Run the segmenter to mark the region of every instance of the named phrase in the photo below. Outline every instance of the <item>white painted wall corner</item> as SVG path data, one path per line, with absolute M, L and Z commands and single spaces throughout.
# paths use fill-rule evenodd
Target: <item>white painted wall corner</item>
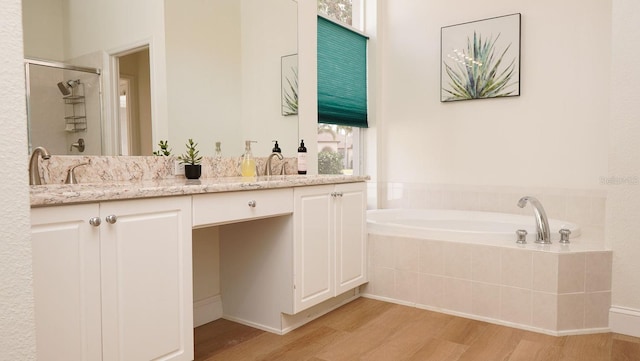
M 615 306 L 610 307 L 609 325 L 612 332 L 636 337 L 640 337 L 640 310 Z

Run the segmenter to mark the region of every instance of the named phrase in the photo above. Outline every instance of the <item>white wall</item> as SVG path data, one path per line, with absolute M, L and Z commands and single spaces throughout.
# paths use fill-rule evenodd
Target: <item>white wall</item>
M 259 141 L 253 147 L 254 154 L 264 156 L 270 154 L 273 147 L 272 140 L 278 140 L 284 156 L 295 156 L 298 148 L 298 116 L 283 116 L 281 108 L 281 57 L 298 53 L 297 30 L 297 3 L 290 0 L 243 0 L 241 8 L 242 16 L 241 20 L 242 84 L 242 136 L 246 139 Z
M 65 61 L 64 53 L 63 22 L 63 0 L 23 0 L 22 4 L 24 23 L 23 22 L 24 40 L 24 51 L 25 57 L 32 58 L 60 61 Z
M 219 227 L 209 227 L 193 230 L 193 290 L 194 312 L 194 328 L 222 317 L 222 305 L 220 275 L 220 254 Z
M 307 149 L 315 149 L 315 146 L 309 146 L 317 143 L 317 19 L 317 6 L 315 2 L 309 1 L 298 1 L 298 34 L 299 38 L 298 45 L 299 77 L 299 138 L 304 139 Z M 317 152 L 307 152 L 307 174 L 317 174 Z
M 0 360 L 7 361 L 22 360 L 28 361 L 36 359 L 35 344 L 35 323 L 34 325 L 29 210 L 29 192 L 27 172 L 27 140 L 23 59 L 21 12 L 21 4 L 19 0 L 7 0 L 2 3 L 0 14 L 0 95 L 0 126 L 3 130 L 0 134 L 0 178 L 3 182 L 0 191 L 0 234 L 0 312 Z
M 630 180 L 610 187 L 607 202 L 607 243 L 614 249 L 613 276 L 613 288 L 612 305 L 617 311 L 612 314 L 612 327 L 614 331 L 630 333 L 640 337 L 640 221 L 640 184 L 638 180 L 640 176 L 640 114 L 640 73 L 635 60 L 640 56 L 640 39 L 637 32 L 640 15 L 640 3 L 634 0 L 613 0 L 613 21 L 611 101 L 611 116 L 609 146 L 609 176 Z M 635 316 L 624 315 L 629 313 Z
M 170 123 L 169 140 L 176 154 L 183 154 L 186 150 L 184 145 L 190 137 L 199 143 L 200 154 L 213 155 L 216 141 L 222 140 L 223 156 L 238 156 L 242 154 L 241 97 L 240 2 L 235 0 L 222 1 L 191 1 L 187 3 L 180 1 L 166 1 L 166 35 L 167 61 L 168 107 Z
M 381 181 L 438 183 L 443 184 L 541 186 L 579 188 L 599 187 L 600 177 L 607 174 L 607 131 L 609 91 L 611 3 L 603 0 L 535 1 L 490 0 L 483 2 L 469 2 L 461 6 L 453 6 L 450 1 L 381 0 L 379 11 L 382 15 L 380 65 L 382 69 L 379 110 L 380 114 L 379 130 L 385 138 L 380 145 L 379 177 Z M 522 39 L 521 96 L 513 98 L 439 103 L 440 67 L 440 28 L 444 26 L 517 12 L 522 13 Z
M 200 144 L 201 154 L 213 155 L 215 142 L 222 141 L 223 156 L 238 157 L 244 152 L 244 140 L 253 140 L 259 142 L 251 147 L 255 156 L 267 156 L 272 150 L 272 140 L 278 140 L 285 156 L 294 156 L 297 149 L 298 128 L 296 116 L 282 117 L 280 103 L 280 56 L 297 53 L 297 4 L 289 0 L 223 0 L 212 1 L 166 2 L 167 85 L 169 97 L 170 143 L 178 146 L 178 153 L 184 152 L 183 144 L 191 137 Z

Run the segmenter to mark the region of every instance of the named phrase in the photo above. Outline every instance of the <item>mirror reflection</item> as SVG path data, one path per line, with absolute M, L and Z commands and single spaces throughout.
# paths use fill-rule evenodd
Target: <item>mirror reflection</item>
M 65 66 L 59 63 L 27 60 L 25 67 L 29 137 L 30 150 L 41 145 L 54 154 L 70 155 L 85 154 L 102 154 L 101 125 L 100 76 L 98 69 Z
M 118 73 L 118 123 L 120 150 L 122 155 L 150 155 L 153 151 L 151 107 L 151 94 L 149 49 L 146 47 L 117 57 Z
M 88 141 L 84 154 L 127 155 L 151 155 L 160 140 L 168 140 L 174 154 L 181 154 L 187 139 L 191 138 L 200 143 L 201 154 L 213 156 L 216 142 L 221 142 L 223 156 L 238 157 L 243 153 L 245 140 L 255 140 L 254 153 L 258 156 L 265 156 L 271 152 L 272 140 L 278 140 L 285 156 L 293 156 L 297 150 L 298 134 L 297 115 L 282 115 L 282 57 L 297 54 L 297 3 L 292 0 L 164 0 L 141 0 L 134 3 L 122 0 L 23 0 L 23 21 L 26 57 L 102 69 L 102 139 Z M 54 123 L 56 116 L 52 114 L 44 120 L 29 119 L 30 133 L 35 134 L 36 122 Z M 125 59 L 141 50 L 149 54 L 131 64 Z M 62 99 L 57 84 L 67 78 L 62 77 L 53 83 L 57 101 Z M 51 148 L 61 150 L 56 154 L 69 154 L 69 143 Z M 44 140 L 32 138 L 31 146 L 43 145 Z M 77 135 L 93 139 L 79 130 Z M 148 74 L 136 72 L 146 67 Z M 64 139 L 68 143 L 75 139 Z

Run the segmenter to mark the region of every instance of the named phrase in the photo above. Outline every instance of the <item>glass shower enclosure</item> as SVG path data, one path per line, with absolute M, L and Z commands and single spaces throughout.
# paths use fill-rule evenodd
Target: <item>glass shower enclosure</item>
M 100 69 L 84 67 L 49 61 L 26 59 L 25 64 L 26 88 L 29 141 L 29 153 L 36 147 L 43 146 L 52 154 L 59 155 L 101 155 L 103 147 L 102 140 L 102 95 L 101 73 Z

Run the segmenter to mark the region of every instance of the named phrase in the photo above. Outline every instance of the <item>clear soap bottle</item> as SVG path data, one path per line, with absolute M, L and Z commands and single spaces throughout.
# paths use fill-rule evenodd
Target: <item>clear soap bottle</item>
M 215 151 L 214 156 L 216 160 L 220 160 L 222 157 L 221 147 L 221 143 L 222 142 L 219 141 L 215 142 Z
M 215 177 L 219 177 L 223 175 L 222 155 L 221 148 L 221 142 L 217 141 L 215 144 L 214 161 L 215 165 L 214 163 Z
M 251 150 L 251 144 L 253 141 L 246 140 L 245 143 L 245 152 L 243 155 L 241 163 L 241 175 L 244 177 L 256 177 L 256 163 Z

